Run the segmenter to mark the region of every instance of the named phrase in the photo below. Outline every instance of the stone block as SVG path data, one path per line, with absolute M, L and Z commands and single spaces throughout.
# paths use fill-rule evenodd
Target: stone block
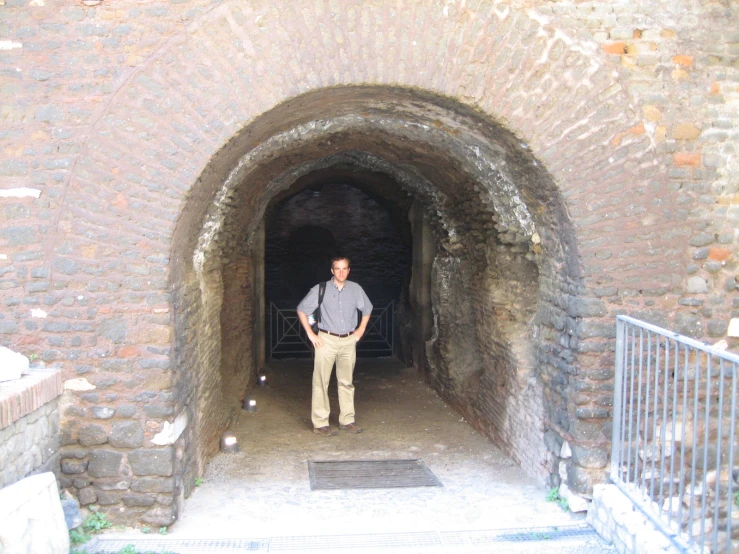
M 596 448 L 592 448 L 576 445 L 571 445 L 572 454 L 572 458 L 575 463 L 581 467 L 586 468 L 593 469 L 606 468 L 608 461 L 608 452 L 604 449 Z
M 581 494 L 590 494 L 592 487 L 592 481 L 589 471 L 574 464 L 570 463 L 567 467 L 567 483 L 569 487 L 573 492 Z
M 61 471 L 66 474 L 81 474 L 85 472 L 88 465 L 88 461 L 84 460 L 68 459 L 63 459 L 61 462 Z
M 122 494 L 120 491 L 111 491 L 97 490 L 97 503 L 102 506 L 108 506 L 117 504 L 121 502 Z
M 574 298 L 574 297 L 569 300 L 567 310 L 569 315 L 573 317 L 595 317 L 607 315 L 607 311 L 605 305 L 602 301 L 596 299 L 580 298 Z
M 169 478 L 157 477 L 145 477 L 143 478 L 135 478 L 132 482 L 131 487 L 131 491 L 137 492 L 154 493 L 170 493 L 174 491 L 174 479 L 170 477 Z
M 118 476 L 120 473 L 123 455 L 118 452 L 100 449 L 91 451 L 88 467 L 88 474 L 93 477 L 107 477 Z
M 97 502 L 97 495 L 95 489 L 91 485 L 86 487 L 80 488 L 78 493 L 79 501 L 81 505 L 88 505 L 93 504 Z
M 52 473 L 48 472 L 29 477 L 0 490 L 0 545 L 4 553 L 18 553 L 22 552 L 52 554 L 67 554 L 69 550 L 69 537 L 55 477 Z
M 161 476 L 168 477 L 172 475 L 173 469 L 173 449 L 170 447 L 160 449 L 140 449 L 132 451 L 128 455 L 128 459 L 135 476 Z
M 610 417 L 610 411 L 604 408 L 587 408 L 583 407 L 581 408 L 577 408 L 575 412 L 576 416 L 581 419 L 605 419 Z
M 97 406 L 90 408 L 93 417 L 97 419 L 108 419 L 112 418 L 115 414 L 115 409 L 107 407 L 100 406 Z
M 676 314 L 674 322 L 674 330 L 680 334 L 691 337 L 702 336 L 701 321 L 700 317 L 694 314 L 683 312 L 680 313 Z
M 144 494 L 127 494 L 122 496 L 122 501 L 126 506 L 130 506 L 149 507 L 155 504 L 155 500 L 152 496 Z
M 144 440 L 144 432 L 139 423 L 134 421 L 129 422 L 122 422 L 114 424 L 109 438 L 109 442 L 113 446 L 125 448 L 136 448 L 142 445 Z
M 144 405 L 144 410 L 147 416 L 151 418 L 165 418 L 170 416 L 174 414 L 174 409 L 170 406 L 164 406 L 152 404 Z
M 715 319 L 712 319 L 707 322 L 707 332 L 710 337 L 721 337 L 725 336 L 727 331 L 728 325 L 727 321 Z
M 103 321 L 98 328 L 98 333 L 104 337 L 115 343 L 123 343 L 126 339 L 127 327 L 126 322 L 122 319 L 117 318 L 115 319 L 108 319 Z
M 107 442 L 108 438 L 106 430 L 99 425 L 93 424 L 82 426 L 78 431 L 78 442 L 84 446 L 90 446 L 103 444 Z

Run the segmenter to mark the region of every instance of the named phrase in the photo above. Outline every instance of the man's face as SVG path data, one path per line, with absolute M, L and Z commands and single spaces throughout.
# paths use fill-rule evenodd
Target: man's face
M 335 281 L 339 283 L 344 283 L 348 277 L 350 270 L 347 260 L 340 260 L 334 262 L 331 269 Z

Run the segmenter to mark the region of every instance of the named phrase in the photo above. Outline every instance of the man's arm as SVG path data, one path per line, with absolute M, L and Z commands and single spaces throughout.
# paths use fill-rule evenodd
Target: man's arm
M 315 348 L 319 348 L 323 346 L 323 342 L 319 336 L 315 333 L 314 333 L 308 320 L 308 315 L 297 309 L 297 314 L 300 322 L 304 329 L 309 339 Z
M 357 339 L 358 342 L 365 333 L 368 322 L 370 318 L 370 314 L 361 316 L 360 325 L 354 330 L 353 334 Z

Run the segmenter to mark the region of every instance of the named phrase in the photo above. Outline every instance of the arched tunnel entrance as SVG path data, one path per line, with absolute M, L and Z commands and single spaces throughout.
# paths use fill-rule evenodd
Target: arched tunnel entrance
M 556 184 L 523 143 L 502 126 L 454 101 L 410 90 L 353 87 L 329 89 L 303 95 L 273 109 L 234 137 L 213 159 L 196 186 L 177 227 L 175 245 L 176 396 L 192 422 L 177 461 L 186 489 L 218 446 L 219 437 L 265 363 L 265 282 L 277 288 L 277 276 L 265 272 L 265 246 L 269 226 L 283 217 L 293 218 L 294 240 L 267 254 L 285 258 L 285 265 L 302 261 L 300 277 L 283 285 L 286 295 L 300 295 L 315 277 L 299 243 L 312 238 L 330 244 L 342 218 L 348 232 L 356 230 L 365 197 L 378 204 L 398 229 L 399 242 L 387 246 L 407 251 L 407 268 L 362 259 L 371 236 L 357 237 L 357 272 L 372 282 L 371 272 L 402 272 L 398 289 L 399 354 L 413 363 L 430 385 L 471 423 L 532 474 L 544 478 L 552 472 L 552 457 L 544 441 L 544 420 L 567 427 L 567 381 L 575 359 L 567 344 L 564 357 L 550 355 L 552 330 L 565 328 L 566 307 L 557 305 L 558 292 L 577 292 L 580 280 L 574 234 Z M 357 202 L 327 222 L 311 215 L 310 198 L 341 189 Z M 290 203 L 299 199 L 304 221 L 289 215 Z

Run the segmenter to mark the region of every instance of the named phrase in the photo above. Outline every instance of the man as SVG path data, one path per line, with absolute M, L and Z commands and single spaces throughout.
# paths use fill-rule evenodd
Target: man
M 325 437 L 337 435 L 337 431 L 329 426 L 330 408 L 328 394 L 328 387 L 334 363 L 336 367 L 340 413 L 339 417 L 340 429 L 353 433 L 359 433 L 364 430 L 355 423 L 353 374 L 356 358 L 356 345 L 365 332 L 373 306 L 360 285 L 347 279 L 350 271 L 350 260 L 345 257 L 336 257 L 331 260 L 332 279 L 327 281 L 324 297 L 320 307 L 321 318 L 318 334 L 314 333 L 308 319 L 319 305 L 319 285 L 314 286 L 297 307 L 298 317 L 309 339 L 315 348 L 314 370 L 312 388 L 312 421 L 315 433 Z M 361 313 L 361 320 L 357 328 L 357 310 Z

